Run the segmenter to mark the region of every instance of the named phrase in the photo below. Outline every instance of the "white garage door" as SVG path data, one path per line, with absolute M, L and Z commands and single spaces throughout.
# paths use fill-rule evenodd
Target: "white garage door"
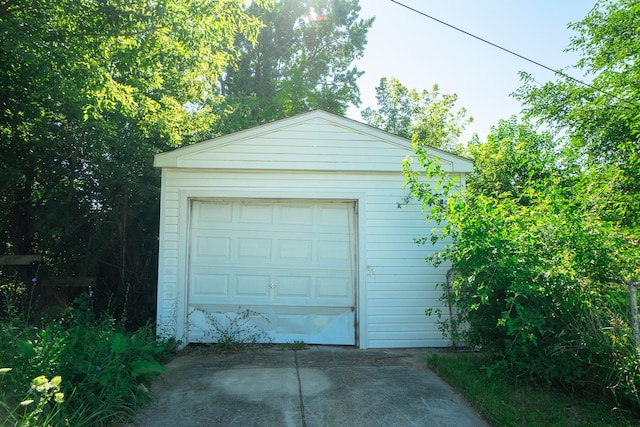
M 282 343 L 300 341 L 308 343 L 354 345 L 355 341 L 355 225 L 354 206 L 353 202 L 245 200 L 203 200 L 192 202 L 190 233 L 190 259 L 188 295 L 188 338 L 190 342 L 214 341 L 205 313 L 211 314 L 223 326 L 235 317 L 235 313 L 246 309 L 262 314 L 251 318 L 251 322 L 267 332 L 274 342 Z

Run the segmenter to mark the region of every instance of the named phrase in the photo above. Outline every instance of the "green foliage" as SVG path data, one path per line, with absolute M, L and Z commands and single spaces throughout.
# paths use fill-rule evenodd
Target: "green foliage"
M 5 404 L 2 405 L 8 413 L 6 421 L 22 426 L 48 426 L 57 419 L 58 414 L 61 410 L 61 406 L 64 402 L 64 393 L 60 392 L 61 388 L 62 377 L 57 376 L 49 380 L 44 376 L 39 376 L 32 380 L 31 385 L 24 399 L 20 402 L 18 407 L 12 410 Z M 3 373 L 10 372 L 11 368 L 5 368 Z M 68 421 L 64 423 L 69 426 Z
M 466 111 L 463 107 L 454 112 L 457 95 L 453 94 L 441 94 L 438 85 L 433 86 L 431 92 L 424 90 L 420 92 L 414 89 L 410 90 L 400 83 L 399 79 L 382 77 L 376 91 L 378 109 L 367 108 L 361 112 L 363 118 L 368 124 L 409 139 L 417 146 L 429 146 L 439 148 L 456 153 L 463 153 L 465 150 L 459 139 L 465 128 L 474 119 L 466 117 Z
M 627 310 L 622 303 L 624 292 L 622 283 L 630 278 L 637 278 L 640 271 L 637 248 L 640 237 L 640 167 L 640 117 L 638 113 L 640 41 L 634 36 L 640 24 L 640 9 L 636 1 L 628 0 L 617 1 L 601 0 L 584 19 L 569 26 L 578 33 L 572 39 L 569 50 L 583 54 L 576 66 L 591 81 L 589 86 L 564 79 L 538 86 L 532 76 L 523 74 L 524 86 L 515 94 L 525 105 L 525 114 L 554 129 L 559 129 L 566 138 L 560 156 L 574 170 L 565 183 L 571 183 L 571 193 L 564 199 L 573 198 L 577 228 L 585 221 L 591 225 L 582 233 L 576 232 L 567 247 L 579 246 L 574 262 L 581 267 L 576 275 L 577 280 L 588 270 L 593 283 L 587 282 L 583 300 L 593 303 L 579 315 L 573 314 L 583 338 L 581 343 L 593 350 L 581 356 L 587 366 L 596 366 L 593 379 L 600 384 L 610 385 L 615 397 L 622 397 L 638 406 L 638 385 L 640 381 L 637 350 L 630 336 Z
M 408 187 L 443 229 L 420 241 L 444 241 L 450 243 L 430 259 L 433 263 L 449 262 L 459 273 L 454 285 L 455 319 L 465 322 L 464 336 L 468 345 L 479 346 L 496 356 L 487 372 L 492 373 L 511 368 L 516 375 L 605 397 L 616 404 L 640 411 L 640 365 L 628 318 L 629 303 L 625 282 L 640 273 L 640 256 L 638 252 L 640 207 L 640 166 L 638 99 L 639 41 L 635 35 L 640 24 L 640 10 L 636 1 L 600 1 L 582 22 L 570 25 L 579 34 L 573 38 L 569 49 L 585 54 L 577 65 L 592 80 L 589 86 L 566 79 L 539 86 L 530 75 L 523 75 L 524 85 L 515 95 L 525 104 L 526 119 L 536 119 L 554 134 L 535 132 L 532 125 L 502 120 L 485 143 L 476 142 L 470 148 L 476 168 L 466 188 L 453 195 L 445 174 L 428 156 L 420 156 L 420 166 L 428 172 L 424 178 L 405 165 Z
M 133 333 L 125 332 L 119 324 L 109 317 L 94 318 L 86 299 L 80 299 L 75 306 L 54 320 L 39 326 L 30 325 L 16 319 L 4 319 L 0 331 L 0 365 L 12 368 L 0 378 L 0 396 L 7 406 L 0 408 L 0 415 L 4 425 L 100 425 L 129 418 L 138 406 L 148 401 L 149 395 L 145 385 L 149 380 L 165 370 L 157 361 L 175 349 L 171 343 L 158 344 L 149 324 Z M 38 383 L 25 392 L 31 378 Z
M 236 61 L 228 67 L 220 80 L 220 96 L 209 100 L 215 111 L 224 117 L 222 126 L 215 127 L 216 133 L 226 133 L 239 130 L 313 109 L 322 109 L 344 116 L 349 105 L 360 105 L 360 93 L 356 80 L 363 74 L 352 63 L 363 55 L 368 31 L 374 19 L 359 19 L 359 0 L 315 0 L 311 1 L 277 0 L 273 7 L 266 8 L 254 3 L 247 9 L 249 14 L 265 23 L 258 36 L 257 42 L 242 35 L 238 35 L 235 46 L 240 54 Z
M 507 120 L 500 120 L 488 136 L 486 142 L 472 141 L 469 146 L 469 152 L 474 162 L 474 170 L 469 178 L 468 187 L 472 193 L 485 195 L 498 199 L 510 198 L 522 205 L 528 205 L 532 186 L 549 182 L 551 178 L 561 170 L 565 175 L 569 172 L 565 170 L 567 166 L 561 163 L 558 157 L 559 144 L 550 132 L 539 134 L 530 123 L 518 123 L 517 117 L 513 116 Z
M 471 151 L 480 157 L 467 189 L 457 188 L 435 160 L 419 152 L 420 167 L 415 171 L 410 162 L 405 163 L 407 185 L 412 195 L 422 202 L 430 217 L 442 226 L 420 242 L 447 242 L 443 249 L 427 259 L 437 265 L 443 262 L 451 263 L 457 272 L 454 284 L 455 322 L 463 322 L 462 336 L 468 345 L 477 346 L 497 357 L 490 372 L 508 368 L 520 375 L 552 384 L 614 398 L 618 403 L 639 408 L 640 367 L 626 318 L 624 279 L 634 272 L 639 260 L 635 247 L 630 247 L 619 225 L 608 220 L 592 209 L 590 195 L 570 186 L 575 180 L 572 169 L 563 169 L 547 161 L 554 156 L 554 146 L 545 136 L 536 136 L 531 129 L 512 120 L 495 128 L 486 145 L 477 145 Z M 530 152 L 531 145 L 544 152 Z
M 574 81 L 560 80 L 539 86 L 531 75 L 522 74 L 523 85 L 514 95 L 524 103 L 526 115 L 554 128 L 562 130 L 569 138 L 565 155 L 581 165 L 589 185 L 597 187 L 597 208 L 614 221 L 638 234 L 638 217 L 640 213 L 640 155 L 640 118 L 638 114 L 640 94 L 640 41 L 634 36 L 640 26 L 640 10 L 636 0 L 609 1 L 601 0 L 583 20 L 568 26 L 578 33 L 571 40 L 569 50 L 583 55 L 576 65 L 577 70 L 583 71 L 591 86 L 584 86 Z

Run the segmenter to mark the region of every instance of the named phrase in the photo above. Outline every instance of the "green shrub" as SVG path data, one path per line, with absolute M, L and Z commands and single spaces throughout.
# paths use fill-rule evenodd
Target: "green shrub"
M 639 264 L 636 246 L 619 226 L 604 219 L 591 206 L 588 199 L 552 175 L 541 181 L 524 181 L 517 189 L 520 193 L 497 193 L 459 189 L 453 193 L 455 187 L 436 162 L 421 154 L 420 161 L 427 171 L 427 179 L 411 171 L 409 163 L 404 165 L 408 184 L 414 197 L 422 201 L 429 217 L 444 227 L 420 242 L 438 242 L 442 246 L 428 260 L 436 265 L 446 262 L 457 271 L 450 300 L 456 313 L 453 319 L 443 316 L 444 330 L 460 334 L 467 345 L 479 347 L 496 357 L 488 373 L 509 369 L 517 375 L 554 385 L 612 398 L 614 404 L 640 410 L 640 366 L 628 323 L 628 296 L 624 282 Z
M 59 387 L 65 398 L 60 402 L 56 401 L 56 411 L 49 413 L 51 425 L 102 425 L 106 423 L 129 418 L 138 406 L 146 402 L 149 396 L 146 386 L 148 380 L 165 370 L 157 360 L 175 347 L 171 344 L 158 345 L 150 324 L 134 332 L 127 332 L 109 316 L 94 318 L 90 308 L 88 297 L 84 297 L 58 318 L 41 326 L 34 326 L 15 319 L 4 320 L 0 334 L 0 367 L 12 368 L 0 380 L 0 396 L 5 404 L 2 425 L 21 425 L 31 412 L 29 406 L 22 407 L 18 421 L 12 422 L 28 388 L 34 378 L 62 378 Z
M 560 209 L 550 200 L 537 200 L 532 206 L 522 207 L 507 199 L 492 205 L 483 197 L 476 197 L 473 203 L 466 203 L 459 227 L 459 246 L 449 254 L 459 272 L 458 279 L 455 283 L 457 316 L 469 325 L 465 337 L 469 344 L 479 346 L 495 354 L 499 360 L 493 368 L 508 367 L 519 373 L 565 387 L 600 393 L 639 407 L 637 386 L 640 382 L 636 352 L 630 337 L 632 331 L 626 321 L 626 286 L 615 280 L 617 269 L 623 270 L 626 262 L 618 248 L 622 246 L 607 224 L 601 223 L 576 210 Z

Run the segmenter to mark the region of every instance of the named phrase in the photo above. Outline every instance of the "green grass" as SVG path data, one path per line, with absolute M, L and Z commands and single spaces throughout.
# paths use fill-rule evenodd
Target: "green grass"
M 485 355 L 474 353 L 432 353 L 427 356 L 427 365 L 465 397 L 477 409 L 493 427 L 505 426 L 640 426 L 640 421 L 627 411 L 613 407 L 606 402 L 582 395 L 570 393 L 550 387 L 532 384 L 506 374 L 494 374 L 490 378 L 482 367 L 490 363 L 490 359 Z

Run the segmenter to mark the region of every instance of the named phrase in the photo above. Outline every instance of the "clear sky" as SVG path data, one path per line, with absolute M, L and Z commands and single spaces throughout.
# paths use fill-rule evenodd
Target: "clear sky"
M 368 44 L 363 58 L 357 61 L 357 67 L 366 73 L 359 81 L 362 106 L 348 110 L 348 117 L 362 122 L 360 111 L 369 106 L 376 108 L 375 89 L 382 76 L 395 76 L 409 89 L 431 89 L 433 84 L 438 84 L 442 93 L 457 93 L 459 107 L 464 107 L 474 120 L 463 138 L 466 142 L 474 132 L 483 139 L 497 122 L 521 111 L 521 105 L 509 95 L 520 86 L 518 71 L 530 72 L 539 83 L 555 79 L 553 73 L 456 31 L 387 0 L 360 0 L 362 18 L 377 17 L 368 36 Z M 404 4 L 554 69 L 564 69 L 576 63 L 580 56 L 564 51 L 575 33 L 567 28 L 567 23 L 581 21 L 593 7 L 596 0 L 399 0 Z M 577 78 L 582 78 L 581 72 L 573 70 L 568 73 Z

